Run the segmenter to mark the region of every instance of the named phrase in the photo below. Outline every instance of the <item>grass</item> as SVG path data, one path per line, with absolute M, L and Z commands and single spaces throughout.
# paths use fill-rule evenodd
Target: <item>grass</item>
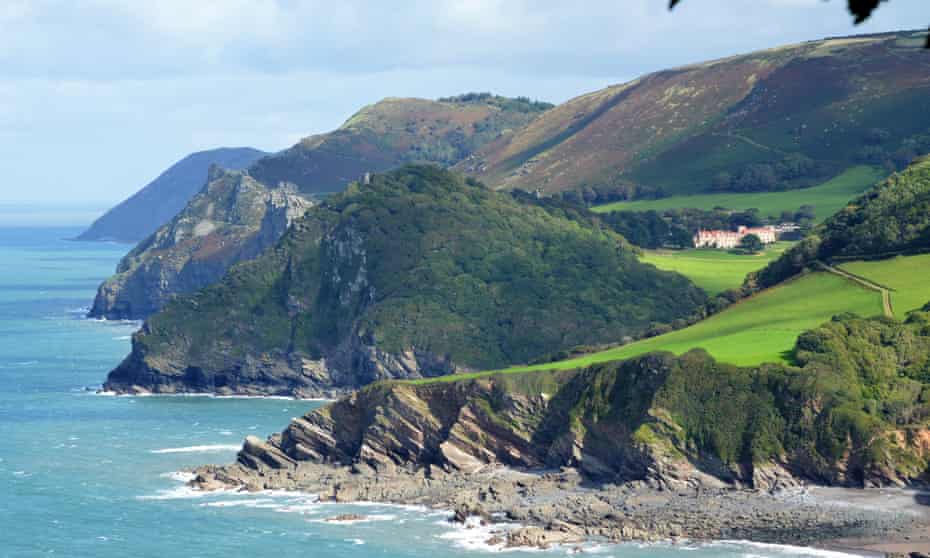
M 456 375 L 413 381 L 417 383 L 453 381 L 497 373 L 513 373 L 533 371 L 574 369 L 608 361 L 622 360 L 650 352 L 665 351 L 681 354 L 695 348 L 702 348 L 721 361 L 743 366 L 757 365 L 766 362 L 787 362 L 798 335 L 827 321 L 835 315 L 850 312 L 866 317 L 883 314 L 880 294 L 833 274 L 818 271 L 783 284 L 740 302 L 720 313 L 687 328 L 627 345 L 562 361 L 537 365 L 513 367 L 503 370 Z
M 738 254 L 716 249 L 694 249 L 678 251 L 660 250 L 646 251 L 641 260 L 663 270 L 674 271 L 686 276 L 710 295 L 715 295 L 729 289 L 739 287 L 748 273 L 758 270 L 782 254 L 793 243 L 787 242 L 776 242 L 760 254 L 754 255 Z
M 691 208 L 710 210 L 717 206 L 733 210 L 758 209 L 763 216 L 778 216 L 784 211 L 794 212 L 802 205 L 811 205 L 815 207 L 818 223 L 840 210 L 852 199 L 862 193 L 886 175 L 883 171 L 874 167 L 864 166 L 856 166 L 848 169 L 825 183 L 810 188 L 780 192 L 704 194 L 694 195 L 672 196 L 656 200 L 644 200 L 628 202 L 619 202 L 593 207 L 593 211 L 601 213 L 622 210 L 640 211 Z
M 908 312 L 923 307 L 930 299 L 930 254 L 912 256 L 901 256 L 885 260 L 852 262 L 840 265 L 842 269 L 870 280 L 882 286 L 892 290 L 891 295 L 892 307 L 896 318 L 903 319 Z

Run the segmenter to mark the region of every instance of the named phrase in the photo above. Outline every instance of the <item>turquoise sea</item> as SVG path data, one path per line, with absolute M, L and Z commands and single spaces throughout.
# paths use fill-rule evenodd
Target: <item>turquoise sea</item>
M 234 399 L 199 397 L 114 397 L 94 394 L 107 373 L 128 352 L 131 334 L 138 324 L 87 320 L 83 317 L 99 282 L 110 274 L 128 245 L 79 243 L 63 240 L 80 232 L 74 228 L 0 228 L 0 556 L 7 557 L 276 557 L 478 557 L 495 551 L 482 545 L 482 530 L 449 526 L 446 514 L 414 508 L 368 505 L 317 504 L 311 497 L 292 493 L 203 495 L 185 488 L 179 470 L 200 464 L 232 462 L 240 442 L 248 434 L 264 435 L 282 429 L 289 419 L 320 405 L 314 402 L 273 399 Z M 597 556 L 644 558 L 687 556 L 691 558 L 821 556 L 836 554 L 782 547 L 724 542 L 710 545 L 589 545 L 586 550 Z M 325 518 L 349 512 L 367 515 L 371 521 L 348 524 L 326 523 Z M 565 555 L 570 549 L 553 549 L 542 554 Z

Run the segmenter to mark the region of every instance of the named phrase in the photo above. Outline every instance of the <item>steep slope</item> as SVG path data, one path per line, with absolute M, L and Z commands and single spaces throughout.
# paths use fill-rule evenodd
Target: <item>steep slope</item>
M 309 198 L 342 190 L 351 180 L 361 179 L 367 173 L 388 169 L 409 161 L 430 161 L 449 166 L 485 143 L 506 137 L 552 105 L 521 98 L 512 99 L 486 94 L 467 94 L 438 101 L 418 99 L 388 99 L 364 108 L 335 131 L 307 138 L 288 150 L 259 160 L 245 171 L 252 189 L 262 186 L 289 193 L 282 200 L 295 193 Z M 221 233 L 223 249 L 202 259 L 194 256 L 193 240 L 180 243 L 170 240 L 146 241 L 136 248 L 113 277 L 102 286 L 90 316 L 100 317 L 142 319 L 161 308 L 165 301 L 178 294 L 189 293 L 218 279 L 228 266 L 258 255 L 257 246 L 243 244 L 251 235 Z M 226 190 L 207 188 L 196 201 L 187 207 L 179 218 L 183 221 L 202 218 L 206 207 L 222 208 L 230 205 Z M 241 226 L 239 213 L 217 211 L 209 217 L 213 225 L 228 232 Z M 177 224 L 169 224 L 167 231 L 175 229 Z
M 549 111 L 517 133 L 485 147 L 460 166 L 495 187 L 539 189 L 546 193 L 573 190 L 595 199 L 610 198 L 613 190 L 635 183 L 640 195 L 698 193 L 710 191 L 767 191 L 808 186 L 857 163 L 905 163 L 930 142 L 926 129 L 930 128 L 930 67 L 923 44 L 923 31 L 813 41 L 659 72 L 573 99 Z
M 216 478 L 263 488 L 297 488 L 302 462 L 380 470 L 439 467 L 468 474 L 492 463 L 531 469 L 578 468 L 589 478 L 611 482 L 648 479 L 678 489 L 714 480 L 763 488 L 796 477 L 821 483 L 851 486 L 900 485 L 926 480 L 930 456 L 927 400 L 930 358 L 930 312 L 913 313 L 906 324 L 882 319 L 839 318 L 801 336 L 794 351 L 798 367 L 767 365 L 750 369 L 719 364 L 699 349 L 677 357 L 664 352 L 570 371 L 493 376 L 461 381 L 420 384 L 389 382 L 373 385 L 335 403 L 293 420 L 287 429 L 265 442 L 250 438 L 239 455 L 239 464 L 222 471 Z
M 895 173 L 827 220 L 781 257 L 747 279 L 747 288 L 756 289 L 772 286 L 805 270 L 820 261 L 847 261 L 861 259 L 874 259 L 902 254 L 930 253 L 930 155 L 916 160 L 901 173 Z
M 139 244 L 121 260 L 116 274 L 101 285 L 89 315 L 111 319 L 140 319 L 158 310 L 169 300 L 179 294 L 193 292 L 220 279 L 230 266 L 242 260 L 253 258 L 277 241 L 293 219 L 300 216 L 310 207 L 310 203 L 287 188 L 270 190 L 241 171 L 225 171 L 213 166 L 206 187 L 190 201 L 180 213 Z
M 653 322 L 669 322 L 698 312 L 706 296 L 680 275 L 660 271 L 638 261 L 631 246 L 595 219 L 525 204 L 433 166 L 409 166 L 387 174 L 374 176 L 369 185 L 354 185 L 343 194 L 330 197 L 294 225 L 274 250 L 232 269 L 222 282 L 191 297 L 181 297 L 150 318 L 134 338 L 132 354 L 110 375 L 105 387 L 119 391 L 255 393 L 313 395 L 354 388 L 381 379 L 432 376 L 521 362 L 576 345 L 602 343 L 641 333 Z
M 291 148 L 257 162 L 250 170 L 250 175 L 271 187 L 283 182 L 295 184 L 302 193 L 321 193 L 341 191 L 349 182 L 359 179 L 364 173 L 385 171 L 409 162 L 429 162 L 447 166 L 453 165 L 488 143 L 503 140 L 547 110 L 552 105 L 520 98 L 514 99 L 484 94 L 468 94 L 436 101 L 412 98 L 388 98 L 360 110 L 335 131 L 306 138 Z
M 137 242 L 145 238 L 172 219 L 203 186 L 206 180 L 209 168 L 214 165 L 233 170 L 244 169 L 267 153 L 251 148 L 221 148 L 194 153 L 177 162 L 132 196 L 106 212 L 85 231 L 78 236 L 77 240 L 91 241 L 98 240 L 113 240 L 121 242 Z

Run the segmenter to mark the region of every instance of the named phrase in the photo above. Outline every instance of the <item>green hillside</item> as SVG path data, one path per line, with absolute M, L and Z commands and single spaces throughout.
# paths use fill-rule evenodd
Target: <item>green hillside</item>
M 868 279 L 891 290 L 892 305 L 895 316 L 899 319 L 904 319 L 908 312 L 921 308 L 930 298 L 930 253 L 916 256 L 902 256 L 884 260 L 851 262 L 842 264 L 841 268 L 852 273 Z
M 779 192 L 735 193 L 721 193 L 697 195 L 674 196 L 653 200 L 643 200 L 628 202 L 618 202 L 592 207 L 593 211 L 600 213 L 625 210 L 643 211 L 654 210 L 659 211 L 682 208 L 694 208 L 708 210 L 718 207 L 734 210 L 759 209 L 761 216 L 779 216 L 783 211 L 793 212 L 803 205 L 814 205 L 818 221 L 822 221 L 837 212 L 853 199 L 867 190 L 887 174 L 883 169 L 861 165 L 850 168 L 833 178 L 819 185 L 804 189 Z
M 792 244 L 788 242 L 779 242 L 766 248 L 762 253 L 753 255 L 736 253 L 713 249 L 665 250 L 646 250 L 640 260 L 654 265 L 659 269 L 678 272 L 690 279 L 710 295 L 715 295 L 727 290 L 740 287 L 749 273 L 760 269 L 783 253 Z
M 850 203 L 813 230 L 809 235 L 763 269 L 750 276 L 746 287 L 757 290 L 775 285 L 811 267 L 816 267 L 818 260 L 836 263 L 930 252 L 930 157 L 925 157 L 916 160 L 902 172 L 893 174 Z
M 134 339 L 133 352 L 111 376 L 107 385 L 119 390 L 138 385 L 157 390 L 215 391 L 222 388 L 277 393 L 315 393 L 336 387 L 353 388 L 381 378 L 442 375 L 455 370 L 493 368 L 526 361 L 580 345 L 601 344 L 640 334 L 657 323 L 667 323 L 699 314 L 708 297 L 683 276 L 639 262 L 634 248 L 592 216 L 537 207 L 434 166 L 409 166 L 372 177 L 370 185 L 354 184 L 345 192 L 330 197 L 293 225 L 273 250 L 232 269 L 221 282 L 191 296 L 178 298 L 149 319 Z
M 769 290 L 742 301 L 711 317 L 686 328 L 612 349 L 557 362 L 508 368 L 504 372 L 520 372 L 538 370 L 558 370 L 579 368 L 599 363 L 626 359 L 654 351 L 669 351 L 679 355 L 696 348 L 704 349 L 719 361 L 742 366 L 752 366 L 767 362 L 785 362 L 798 337 L 802 332 L 814 328 L 839 314 L 852 313 L 866 317 L 882 315 L 881 296 L 876 292 L 862 287 L 850 281 L 829 273 L 812 273 L 799 279 Z M 472 377 L 468 374 L 434 379 L 444 381 Z

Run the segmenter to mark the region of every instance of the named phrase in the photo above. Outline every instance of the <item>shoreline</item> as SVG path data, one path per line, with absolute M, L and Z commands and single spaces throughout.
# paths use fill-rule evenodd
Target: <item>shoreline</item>
M 493 518 L 489 521 L 482 521 L 476 516 L 471 516 L 467 523 L 454 521 L 455 511 L 451 509 L 430 507 L 425 505 L 362 500 L 343 502 L 327 501 L 316 499 L 313 504 L 322 507 L 332 506 L 337 508 L 323 517 L 307 520 L 313 523 L 333 525 L 350 525 L 385 520 L 381 513 L 367 513 L 363 510 L 351 511 L 356 507 L 362 508 L 373 507 L 435 516 L 445 522 L 450 529 L 442 538 L 458 542 L 461 547 L 482 552 L 514 552 L 538 549 L 523 547 L 491 546 L 485 539 L 510 530 L 525 528 L 529 526 Z M 734 539 L 692 540 L 683 538 L 676 540 L 658 540 L 650 542 L 632 541 L 613 542 L 589 539 L 579 543 L 560 543 L 552 546 L 547 550 L 564 550 L 570 554 L 597 553 L 601 546 L 632 544 L 649 546 L 694 549 L 694 547 L 737 546 L 767 550 L 778 550 L 796 553 L 812 553 L 823 558 L 840 558 L 852 556 L 867 558 L 879 558 L 887 555 L 883 552 L 831 545 L 804 546 Z M 206 491 L 193 488 L 193 494 L 170 496 L 175 499 L 208 497 L 212 495 L 232 498 L 244 496 L 273 499 L 318 497 L 315 493 L 296 490 L 280 490 L 267 489 L 254 492 L 238 489 L 225 489 Z M 160 475 L 181 482 L 185 488 L 191 488 L 192 473 L 179 471 Z M 235 506 L 238 500 L 231 500 L 232 504 L 222 504 L 226 500 L 218 499 L 213 507 Z M 451 533 L 473 533 L 470 537 L 452 537 Z M 158 499 L 158 496 L 141 496 L 145 499 Z M 337 509 L 341 506 L 348 507 L 349 511 Z M 291 504 L 285 502 L 280 505 L 286 507 Z
M 221 395 L 210 392 L 163 393 L 129 393 L 86 387 L 82 389 L 89 394 L 101 397 L 112 397 L 131 398 L 135 397 L 152 398 L 182 398 L 186 397 L 193 398 L 219 399 L 268 400 L 278 400 L 329 403 L 337 401 L 337 399 L 329 398 L 316 398 L 318 397 L 305 398 L 290 396 L 268 395 L 251 395 L 241 394 Z
M 554 471 L 525 471 L 493 466 L 471 474 L 451 473 L 434 468 L 417 470 L 387 468 L 378 472 L 362 465 L 340 466 L 302 463 L 295 467 L 253 469 L 241 462 L 227 467 L 207 466 L 195 469 L 189 487 L 209 492 L 217 490 L 258 493 L 269 490 L 283 490 L 317 497 L 320 503 L 370 503 L 419 506 L 435 510 L 450 510 L 456 523 L 475 521 L 483 525 L 499 525 L 485 543 L 508 548 L 546 548 L 600 542 L 679 543 L 698 544 L 726 542 L 769 544 L 864 556 L 930 551 L 930 513 L 915 497 L 923 492 L 907 489 L 859 489 L 798 486 L 770 492 L 731 488 L 673 487 L 640 481 L 617 484 L 592 484 L 571 468 Z M 520 525 L 507 530 L 502 525 Z

